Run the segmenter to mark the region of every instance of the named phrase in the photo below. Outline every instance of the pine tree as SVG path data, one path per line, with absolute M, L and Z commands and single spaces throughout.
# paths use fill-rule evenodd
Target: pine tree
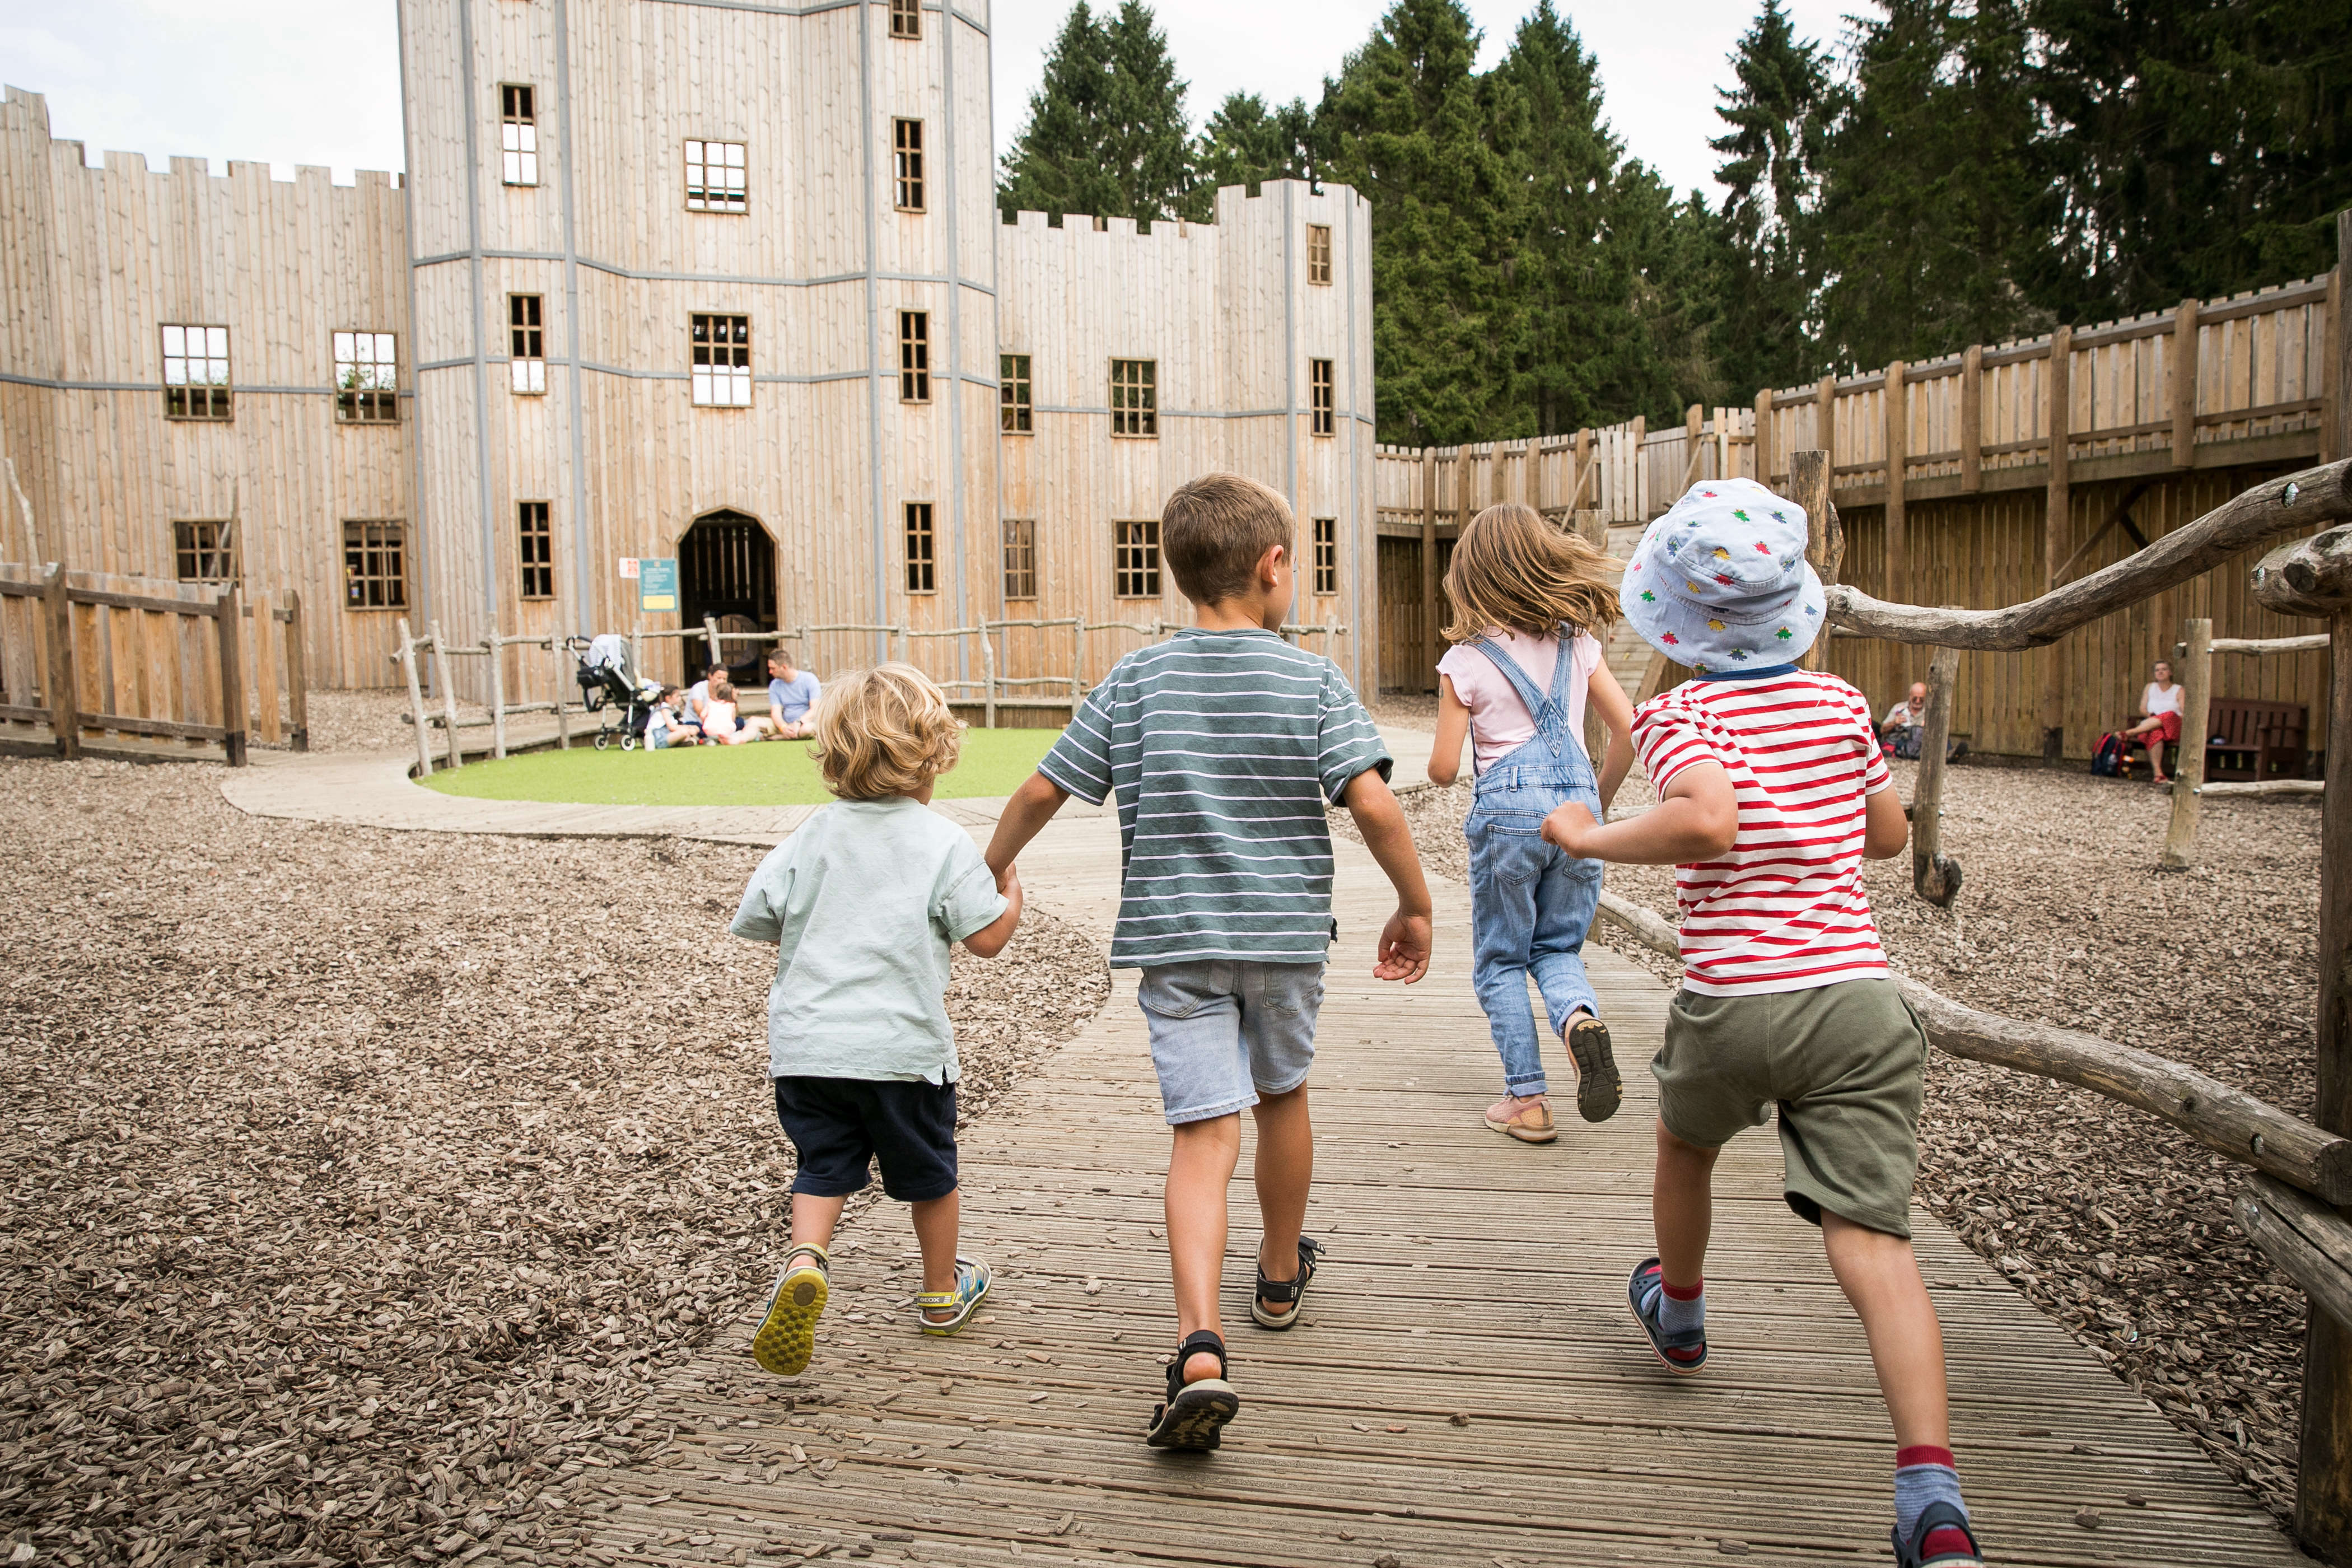
M 1314 179 L 1313 118 L 1303 99 L 1271 108 L 1257 94 L 1234 91 L 1208 119 L 1195 146 L 1193 168 L 1201 217 L 1207 218 L 1217 187 L 1239 184 L 1254 188 L 1266 181 L 1287 178 Z
M 1396 0 L 1363 47 L 1348 57 L 1338 79 L 1328 81 L 1318 117 L 1330 177 L 1352 185 L 1371 202 L 1374 342 L 1380 440 L 1415 446 L 1509 437 L 1531 433 L 1534 421 L 1515 388 L 1523 348 L 1513 262 L 1526 226 L 1524 176 L 1516 154 L 1527 121 L 1524 102 L 1513 83 L 1473 71 L 1479 38 L 1459 0 Z
M 1630 161 L 1620 169 L 1613 205 L 1612 244 L 1625 258 L 1633 276 L 1631 308 L 1636 327 L 1618 380 L 1601 389 L 1602 420 L 1614 423 L 1644 414 L 1654 423 L 1679 423 L 1688 404 L 1720 404 L 1726 390 L 1712 351 L 1722 311 L 1721 224 L 1703 196 L 1696 189 L 1678 198 L 1663 179 L 1638 161 Z
M 2036 120 L 2028 85 L 2028 34 L 2018 0 L 1878 0 L 1884 16 L 1857 23 L 1851 95 L 1841 106 L 1824 156 L 1820 256 L 1826 273 L 1822 305 L 1823 362 L 1843 368 L 1867 368 L 1895 358 L 1921 359 L 2038 329 L 2049 321 L 2021 291 L 2018 278 L 2039 266 L 2050 216 L 2045 182 L 2037 180 Z
M 1718 89 L 1717 115 L 1730 129 L 1708 144 L 1726 158 L 1717 170 L 1717 182 L 1727 189 L 1720 214 L 1724 230 L 1721 310 L 1714 347 L 1720 372 L 1733 396 L 1746 399 L 1760 387 L 1790 385 L 1818 374 L 1817 353 L 1807 333 L 1819 280 L 1809 242 L 1819 174 L 1825 150 L 1831 81 L 1829 58 L 1815 42 L 1799 39 L 1779 0 L 1768 0 L 1729 61 L 1737 86 Z
M 1013 152 L 1003 159 L 997 202 L 1007 215 L 1024 209 L 1045 211 L 1056 225 L 1066 213 L 1133 217 L 1145 224 L 1182 211 L 1192 182 L 1182 83 L 1150 8 L 1137 0 L 1124 0 L 1115 16 L 1097 20 L 1084 0 L 1076 0 L 1045 59 L 1045 71 Z

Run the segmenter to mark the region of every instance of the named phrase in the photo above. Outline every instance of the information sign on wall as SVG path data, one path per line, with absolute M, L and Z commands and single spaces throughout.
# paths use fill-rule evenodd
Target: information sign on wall
M 678 609 L 678 563 L 676 558 L 642 558 L 637 561 L 639 609 L 642 614 L 674 613 Z

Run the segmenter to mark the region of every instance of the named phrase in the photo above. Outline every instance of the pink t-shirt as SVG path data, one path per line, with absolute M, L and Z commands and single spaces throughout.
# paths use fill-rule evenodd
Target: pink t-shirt
M 1453 647 L 1439 661 L 1438 671 L 1450 681 L 1455 697 L 1469 710 L 1472 738 L 1478 769 L 1486 769 L 1536 736 L 1534 717 L 1506 675 L 1486 655 L 1466 643 Z M 1533 638 L 1517 631 L 1490 629 L 1483 635 L 1502 647 L 1538 689 L 1549 692 L 1559 646 L 1556 638 Z M 1567 692 L 1569 727 L 1581 744 L 1589 681 L 1603 658 L 1601 644 L 1590 634 L 1577 633 L 1570 646 L 1573 660 Z

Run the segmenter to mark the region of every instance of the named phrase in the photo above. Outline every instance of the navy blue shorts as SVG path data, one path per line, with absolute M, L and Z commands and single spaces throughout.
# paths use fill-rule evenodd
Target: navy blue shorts
M 795 1076 L 774 1079 L 778 1119 L 797 1151 L 798 1169 L 791 1191 L 815 1196 L 842 1197 L 864 1189 L 869 1184 L 869 1164 L 878 1159 L 884 1190 L 893 1199 L 912 1204 L 944 1197 L 958 1188 L 955 1085 Z

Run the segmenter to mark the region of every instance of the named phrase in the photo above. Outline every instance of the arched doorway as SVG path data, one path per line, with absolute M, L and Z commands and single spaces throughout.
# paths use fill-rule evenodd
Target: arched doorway
M 720 631 L 777 631 L 779 625 L 774 542 L 757 520 L 733 510 L 720 510 L 696 520 L 678 543 L 681 626 L 698 628 L 707 616 L 719 622 Z M 723 644 L 732 680 L 764 684 L 763 647 L 746 640 Z M 698 674 L 702 661 L 698 645 L 688 641 L 695 653 L 684 662 Z

